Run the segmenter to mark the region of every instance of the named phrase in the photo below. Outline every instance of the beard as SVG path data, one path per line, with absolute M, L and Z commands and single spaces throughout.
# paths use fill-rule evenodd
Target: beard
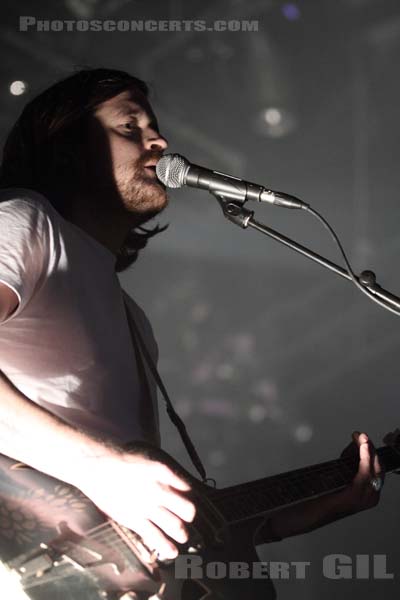
M 115 175 L 115 179 L 118 192 L 123 209 L 131 214 L 143 223 L 160 213 L 168 205 L 168 199 L 165 186 L 150 172 L 145 169 L 144 164 L 155 158 L 153 153 L 149 153 L 144 157 L 142 157 L 133 164 L 125 165 L 118 168 Z

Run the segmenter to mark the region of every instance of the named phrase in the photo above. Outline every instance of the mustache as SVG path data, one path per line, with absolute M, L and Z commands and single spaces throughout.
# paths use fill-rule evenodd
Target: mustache
M 158 162 L 161 158 L 163 156 L 163 152 L 155 151 L 146 151 L 141 157 L 139 163 L 142 166 L 149 162 Z

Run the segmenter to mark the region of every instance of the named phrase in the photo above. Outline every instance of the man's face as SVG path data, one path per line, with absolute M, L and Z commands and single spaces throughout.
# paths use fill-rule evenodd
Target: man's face
M 156 177 L 155 165 L 162 155 L 167 146 L 167 142 L 159 133 L 156 118 L 145 96 L 135 91 L 128 90 L 98 105 L 90 122 L 89 135 L 89 163 L 95 187 L 104 197 L 111 188 L 118 193 L 118 201 L 126 211 L 135 215 L 141 223 L 159 213 L 168 203 L 165 187 Z

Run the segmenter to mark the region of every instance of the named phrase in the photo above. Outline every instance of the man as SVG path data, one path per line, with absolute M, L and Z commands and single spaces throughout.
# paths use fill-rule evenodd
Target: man
M 167 206 L 166 190 L 156 177 L 154 166 L 167 147 L 149 103 L 147 85 L 126 73 L 106 69 L 82 70 L 48 89 L 28 104 L 7 140 L 2 164 L 0 210 L 0 452 L 81 489 L 105 514 L 141 535 L 147 547 L 156 551 L 161 560 L 177 556 L 177 543 L 187 541 L 187 524 L 193 520 L 196 508 L 187 494 L 191 486 L 161 461 L 140 450 L 124 451 L 124 443 L 135 440 L 156 447 L 160 445 L 156 401 L 143 396 L 124 308 L 123 295 L 116 274 L 132 264 L 150 236 L 160 230 L 148 231 L 142 226 Z M 375 505 L 380 497 L 370 482 L 380 475 L 380 467 L 366 435 L 354 433 L 352 448 L 359 447 L 360 467 L 352 485 L 341 492 L 281 512 L 268 522 L 271 540 L 308 531 L 343 516 Z M 148 320 L 131 298 L 128 307 L 154 357 L 156 348 Z

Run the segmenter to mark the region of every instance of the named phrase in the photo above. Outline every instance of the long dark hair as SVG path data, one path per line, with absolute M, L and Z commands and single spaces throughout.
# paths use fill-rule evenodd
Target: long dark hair
M 46 89 L 27 104 L 8 136 L 4 146 L 0 175 L 0 188 L 11 187 L 22 187 L 32 189 L 44 194 L 62 216 L 66 216 L 68 212 L 65 195 L 49 194 L 49 181 L 66 180 L 66 166 L 65 157 L 75 156 L 82 142 L 85 120 L 98 105 L 128 89 L 133 89 L 148 99 L 149 89 L 145 82 L 125 72 L 113 69 L 96 68 L 80 70 Z M 151 230 L 141 227 L 132 228 L 117 255 L 116 271 L 120 272 L 128 268 L 137 259 L 139 251 L 145 247 L 149 238 L 162 231 L 166 228 L 157 226 Z M 69 179 L 73 178 L 70 171 L 71 165 L 68 165 Z

